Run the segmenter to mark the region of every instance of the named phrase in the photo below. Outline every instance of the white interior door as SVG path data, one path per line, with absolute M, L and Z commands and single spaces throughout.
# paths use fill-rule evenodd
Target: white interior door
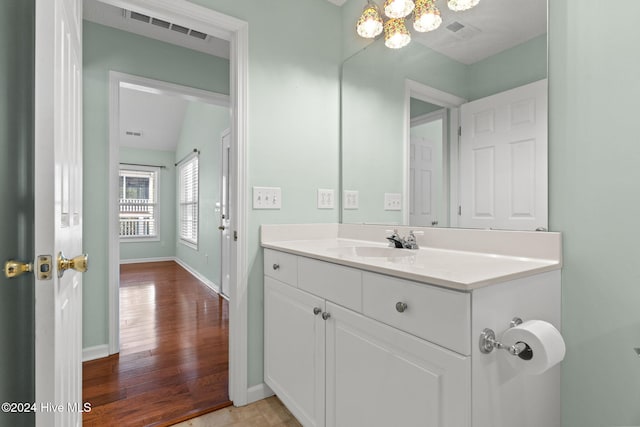
M 230 195 L 230 168 L 229 170 L 231 151 L 231 140 L 230 131 L 226 130 L 222 135 L 221 142 L 221 187 L 220 191 L 221 203 L 220 218 L 221 242 L 221 293 L 228 297 L 230 284 L 230 262 L 231 246 L 230 213 L 229 204 L 232 199 Z
M 36 427 L 58 426 L 63 427 L 81 426 L 82 421 L 82 385 L 81 381 L 82 325 L 82 275 L 73 269 L 63 270 L 68 267 L 84 270 L 86 258 L 56 266 L 57 255 L 78 256 L 82 251 L 82 6 L 82 0 L 36 0 L 35 135 L 35 245 L 36 252 L 35 321 L 36 390 L 35 400 L 39 405 L 52 404 L 36 411 Z M 49 268 L 42 261 L 42 255 L 51 255 L 54 264 Z M 50 279 L 42 277 L 48 268 Z
M 437 179 L 434 169 L 434 141 L 425 137 L 411 136 L 410 145 L 410 225 L 419 226 L 433 226 L 437 225 L 436 211 L 437 211 L 437 204 L 435 186 Z
M 547 80 L 545 79 L 462 105 L 461 110 L 462 132 L 460 146 L 460 227 L 528 230 L 534 230 L 540 227 L 547 228 Z

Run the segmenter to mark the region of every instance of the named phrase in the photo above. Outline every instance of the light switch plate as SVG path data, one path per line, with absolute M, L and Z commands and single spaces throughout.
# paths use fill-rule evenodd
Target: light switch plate
M 317 205 L 318 209 L 334 209 L 334 189 L 317 189 Z
M 317 209 L 334 209 L 334 189 L 317 189 Z
M 344 209 L 358 209 L 359 207 L 359 192 L 354 190 L 345 190 L 344 193 L 344 199 L 343 203 L 344 205 Z
M 282 198 L 281 193 L 281 188 L 277 187 L 253 187 L 253 209 L 281 209 Z
M 401 193 L 384 193 L 384 210 L 391 211 L 398 211 L 402 209 L 402 197 Z

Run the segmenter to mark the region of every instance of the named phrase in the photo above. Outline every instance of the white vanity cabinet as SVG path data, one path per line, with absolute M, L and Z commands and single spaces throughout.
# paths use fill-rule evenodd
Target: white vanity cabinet
M 375 292 L 377 286 L 384 285 L 388 277 L 330 263 L 265 249 L 265 381 L 304 426 L 380 426 L 471 427 L 471 358 L 469 353 L 470 317 L 469 294 L 420 285 L 398 279 L 396 293 Z M 452 323 L 443 326 L 434 316 L 445 315 Z M 425 331 L 427 339 L 414 332 L 418 329 Z

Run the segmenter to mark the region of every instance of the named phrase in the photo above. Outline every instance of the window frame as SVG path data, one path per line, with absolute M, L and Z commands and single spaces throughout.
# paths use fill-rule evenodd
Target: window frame
M 200 180 L 199 153 L 194 152 L 183 159 L 177 166 L 177 210 L 177 241 L 182 244 L 193 249 L 197 250 L 199 242 L 199 228 L 200 222 L 199 218 L 200 214 L 199 209 Z M 195 201 L 183 202 L 183 172 L 186 167 L 195 162 L 197 170 L 194 177 L 196 185 L 196 189 L 194 197 Z M 183 236 L 183 205 L 194 205 L 195 209 L 195 238 L 191 238 Z
M 150 189 L 153 193 L 153 198 L 154 202 L 150 204 L 154 207 L 153 220 L 154 218 L 155 224 L 154 228 L 155 234 L 153 235 L 134 235 L 124 236 L 119 234 L 119 239 L 121 243 L 157 242 L 161 240 L 161 230 L 160 226 L 161 222 L 160 196 L 161 180 L 161 168 L 154 166 L 131 165 L 129 164 L 121 163 L 119 166 L 118 180 L 122 175 L 123 171 L 152 173 L 154 176 L 154 185 L 150 186 Z M 122 204 L 119 200 L 123 200 L 118 197 L 119 212 Z M 121 217 L 119 213 L 118 220 L 120 224 Z M 120 183 L 118 187 L 120 190 Z

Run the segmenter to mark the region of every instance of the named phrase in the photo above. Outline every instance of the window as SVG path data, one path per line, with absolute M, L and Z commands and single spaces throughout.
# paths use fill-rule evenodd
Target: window
M 178 230 L 179 237 L 182 242 L 195 247 L 198 242 L 198 218 L 199 206 L 198 202 L 199 196 L 199 191 L 198 156 L 194 155 L 179 165 L 178 176 L 178 195 L 179 199 Z
M 158 168 L 144 167 L 127 167 L 121 166 L 119 176 L 119 209 L 120 237 L 124 240 L 129 239 L 133 240 L 148 239 L 156 240 L 160 238 L 158 232 L 159 227 L 158 208 Z

